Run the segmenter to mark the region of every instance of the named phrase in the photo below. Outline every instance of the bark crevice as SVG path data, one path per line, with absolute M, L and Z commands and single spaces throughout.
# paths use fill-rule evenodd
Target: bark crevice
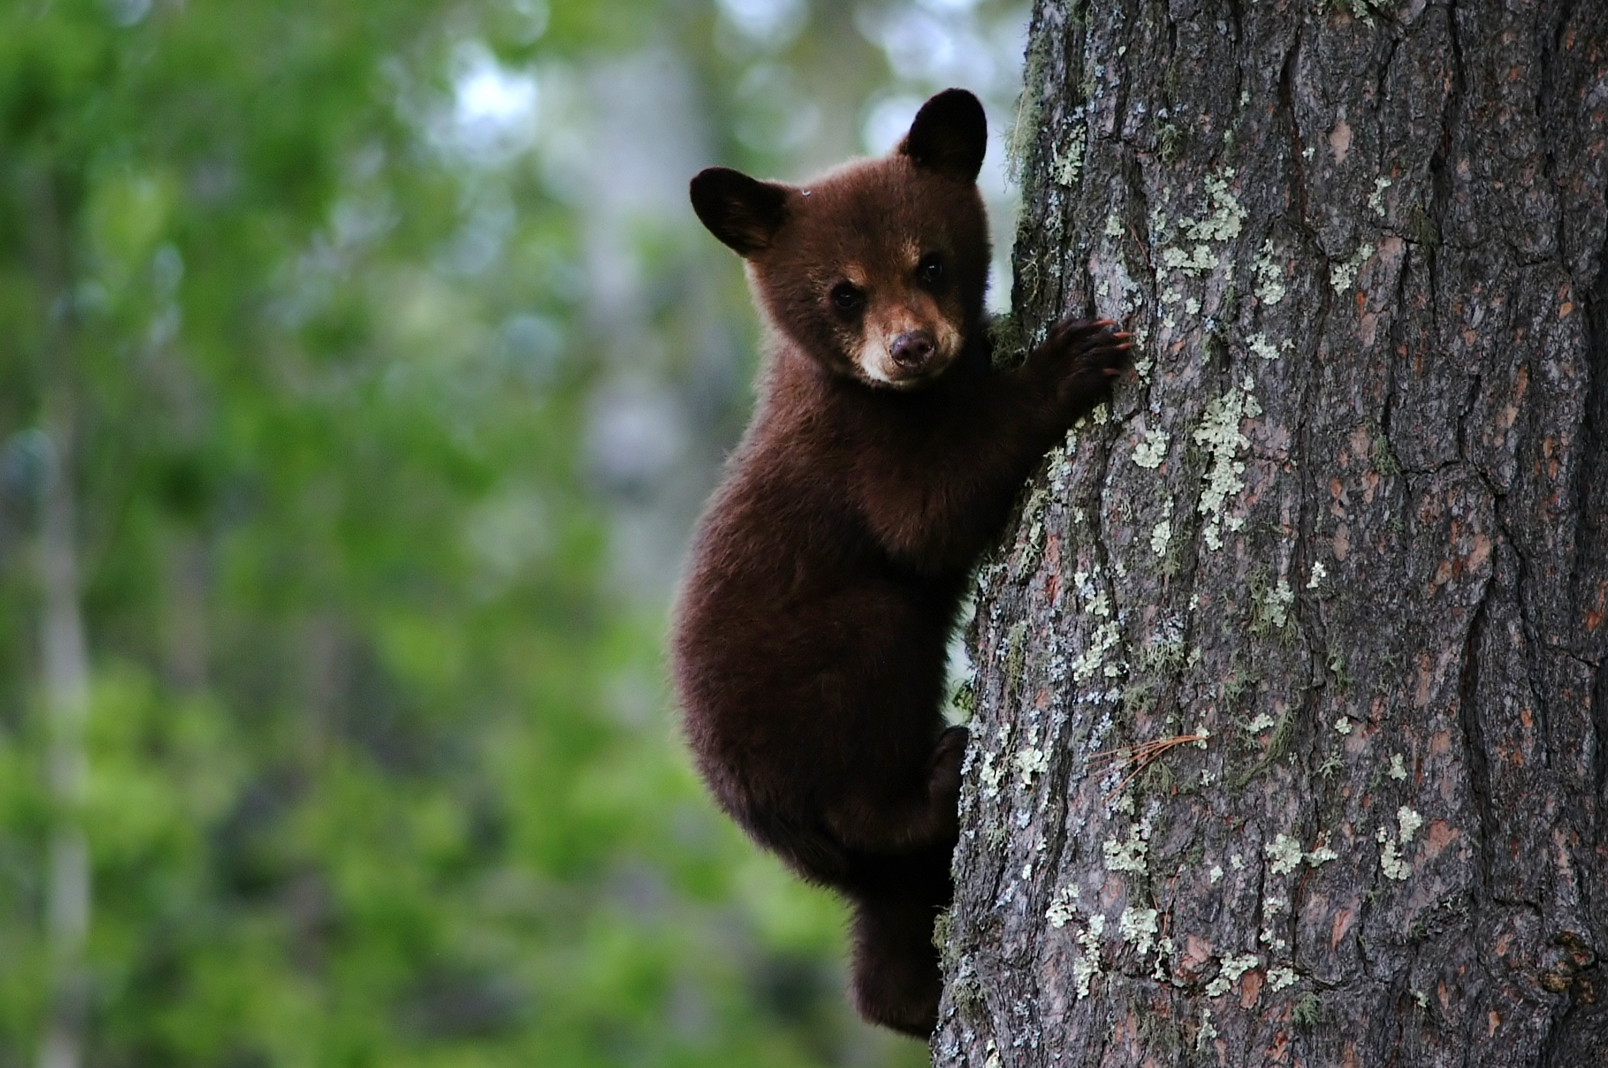
M 1491 893 L 1492 852 L 1495 848 L 1498 822 L 1494 813 L 1487 743 L 1477 704 L 1480 667 L 1480 651 L 1484 638 L 1490 603 L 1493 595 L 1492 582 L 1488 579 L 1478 601 L 1466 633 L 1458 698 L 1458 712 L 1463 735 L 1464 755 L 1472 801 L 1479 825 L 1478 859 L 1475 865 L 1476 883 L 1484 897 Z
M 1293 90 L 1294 73 L 1300 56 L 1302 41 L 1301 32 L 1298 27 L 1291 46 L 1282 62 L 1279 80 L 1279 89 L 1282 108 L 1288 118 L 1288 130 L 1291 182 L 1296 212 L 1296 229 L 1306 243 L 1312 244 L 1315 236 L 1309 223 L 1305 179 L 1302 163 L 1303 142 L 1298 111 Z
M 1608 562 L 1599 556 L 1594 560 L 1598 589 L 1592 590 L 1592 549 L 1608 554 L 1608 266 L 1608 235 L 1597 256 L 1598 272 L 1590 285 L 1578 288 L 1583 308 L 1585 400 L 1581 437 L 1583 455 L 1573 492 L 1576 503 L 1575 514 L 1580 517 L 1583 551 L 1577 550 L 1571 585 L 1578 593 L 1577 611 L 1587 624 L 1581 645 L 1586 659 L 1595 665 L 1589 713 L 1595 742 L 1593 767 L 1595 788 L 1600 799 L 1608 804 Z

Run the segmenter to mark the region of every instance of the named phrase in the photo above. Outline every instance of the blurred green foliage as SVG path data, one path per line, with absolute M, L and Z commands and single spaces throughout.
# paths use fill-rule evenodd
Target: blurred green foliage
M 678 0 L 301 0 L 15 0 L 0 6 L 0 977 L 0 1067 L 34 1063 L 55 977 L 47 932 L 49 828 L 67 819 L 88 835 L 92 881 L 84 1062 L 94 1065 L 785 1065 L 925 1063 L 920 1045 L 865 1030 L 843 1006 L 841 910 L 749 846 L 707 804 L 681 753 L 658 652 L 676 544 L 744 417 L 755 332 L 736 264 L 682 210 L 630 195 L 642 163 L 607 187 L 613 142 L 653 133 L 611 123 L 595 102 L 666 56 L 672 75 L 649 95 L 680 89 L 689 126 L 658 134 L 683 144 L 688 172 L 658 176 L 679 192 L 691 168 L 716 160 L 771 173 L 854 151 L 866 100 L 900 82 L 852 4 L 711 7 Z M 46 786 L 37 536 L 47 408 L 63 407 L 91 682 L 82 803 L 63 813 Z M 601 396 L 644 377 L 693 430 L 691 441 L 599 433 Z M 625 532 L 644 527 L 669 548 L 632 557 Z M 787 125 L 839 109 L 848 120 Z M 610 303 L 610 270 L 630 276 Z

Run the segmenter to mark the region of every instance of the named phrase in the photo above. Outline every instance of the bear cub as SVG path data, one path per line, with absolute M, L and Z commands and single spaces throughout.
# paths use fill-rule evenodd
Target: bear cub
M 927 100 L 900 145 L 888 157 L 853 162 L 801 186 L 760 181 L 726 168 L 707 168 L 690 183 L 694 210 L 713 235 L 741 255 L 771 333 L 757 410 L 699 524 L 671 635 L 673 672 L 689 745 L 712 795 L 737 823 L 806 879 L 835 888 L 853 903 L 853 997 L 870 1021 L 925 1038 L 936 1026 L 941 984 L 933 921 L 949 901 L 965 728 L 945 727 L 941 714 L 948 639 L 974 562 L 1000 531 L 1026 477 L 1075 420 L 1103 399 L 1128 358 L 1128 337 L 1103 321 L 1062 321 L 1018 369 L 993 369 L 983 301 L 990 255 L 984 207 L 975 183 L 986 149 L 985 114 L 973 94 L 952 88 Z

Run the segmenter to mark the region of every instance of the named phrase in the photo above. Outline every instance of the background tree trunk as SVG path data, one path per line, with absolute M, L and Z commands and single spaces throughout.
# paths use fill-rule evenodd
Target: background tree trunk
M 983 569 L 974 634 L 975 710 L 946 965 L 950 982 L 934 1057 L 940 1065 L 1601 1065 L 1608 1046 L 1608 669 L 1608 273 L 1604 273 L 1608 116 L 1608 5 L 1588 0 L 1380 4 L 1356 0 L 1114 2 L 1040 7 L 1033 24 L 1022 127 L 1025 203 L 1016 282 L 1017 328 L 1034 335 L 1067 311 L 1123 319 L 1141 342 L 1138 374 L 1051 459 L 999 553 Z M 1162 752 L 1123 747 L 1195 736 Z
M 46 305 L 39 318 L 48 325 L 44 349 L 42 427 L 45 441 L 37 545 L 37 574 L 40 604 L 39 651 L 40 696 L 46 725 L 49 794 L 52 805 L 44 906 L 49 945 L 51 988 L 46 999 L 47 1017 L 37 1057 L 38 1068 L 79 1068 L 89 988 L 83 960 L 91 913 L 90 860 L 79 812 L 83 798 L 85 763 L 83 738 L 89 699 L 89 672 L 81 607 L 73 453 L 76 423 L 71 325 L 72 278 L 70 241 L 53 175 L 40 170 L 29 185 L 32 214 L 28 236 L 33 272 Z

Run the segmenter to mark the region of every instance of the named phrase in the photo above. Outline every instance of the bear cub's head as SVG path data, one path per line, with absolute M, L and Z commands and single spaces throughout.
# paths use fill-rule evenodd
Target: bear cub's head
M 853 162 L 801 186 L 760 181 L 728 168 L 709 168 L 692 179 L 690 196 L 699 218 L 715 236 L 745 258 L 757 298 L 774 328 L 829 371 L 881 388 L 913 389 L 932 382 L 953 364 L 981 329 L 989 256 L 987 218 L 975 183 L 986 149 L 986 122 L 980 102 L 969 92 L 951 88 L 926 101 L 898 147 L 887 157 Z

